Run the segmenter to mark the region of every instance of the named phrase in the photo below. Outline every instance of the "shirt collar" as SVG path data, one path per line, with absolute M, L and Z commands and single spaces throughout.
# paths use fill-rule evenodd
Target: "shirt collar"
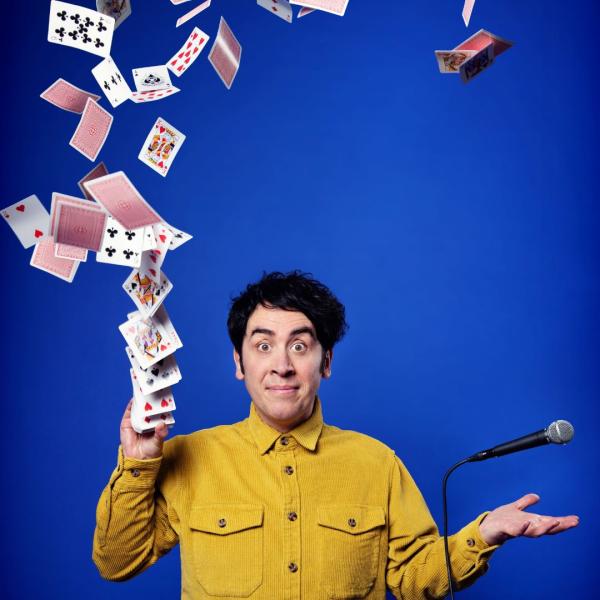
M 312 415 L 305 421 L 284 435 L 292 437 L 301 445 L 308 450 L 314 451 L 323 427 L 323 420 L 320 399 L 316 396 Z M 261 454 L 265 454 L 282 434 L 262 421 L 252 401 L 248 421 L 250 430 L 257 446 Z

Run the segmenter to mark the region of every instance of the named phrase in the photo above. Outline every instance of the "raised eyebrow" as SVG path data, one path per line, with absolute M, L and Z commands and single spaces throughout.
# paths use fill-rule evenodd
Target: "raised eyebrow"
M 314 340 L 316 340 L 316 337 L 314 329 L 312 327 L 304 326 L 294 330 L 290 333 L 290 337 L 295 337 L 302 334 L 306 333 L 310 335 L 313 339 Z
M 275 336 L 275 332 L 271 330 L 264 328 L 262 328 L 258 327 L 260 328 L 255 328 L 251 333 L 249 337 L 259 334 L 271 336 Z

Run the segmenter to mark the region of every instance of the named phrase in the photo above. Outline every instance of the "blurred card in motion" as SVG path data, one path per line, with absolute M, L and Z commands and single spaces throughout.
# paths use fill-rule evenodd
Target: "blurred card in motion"
M 273 14 L 290 23 L 292 22 L 292 9 L 290 3 L 286 0 L 257 0 L 257 4 L 267 10 Z
M 73 147 L 89 159 L 95 161 L 103 146 L 108 136 L 113 120 L 112 115 L 102 108 L 89 97 L 77 128 L 69 143 Z
M 73 85 L 61 78 L 56 81 L 39 96 L 45 100 L 64 110 L 80 114 L 84 111 L 88 97 L 95 101 L 99 100 L 100 96 L 87 92 Z
M 114 28 L 116 29 L 132 12 L 130 0 L 96 0 L 97 11 L 103 14 L 111 17 L 115 19 L 115 23 Z
M 208 59 L 226 87 L 230 89 L 238 71 L 240 63 L 242 50 L 241 46 L 223 17 L 221 17 L 217 36 L 209 53 Z

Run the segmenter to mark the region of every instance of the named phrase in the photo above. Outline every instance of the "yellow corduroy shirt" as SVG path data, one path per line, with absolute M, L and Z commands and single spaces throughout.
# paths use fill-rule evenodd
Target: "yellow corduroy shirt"
M 263 423 L 252 404 L 249 417 L 241 422 L 199 431 L 166 441 L 162 458 L 147 460 L 125 459 L 120 448 L 118 464 L 99 500 L 92 556 L 102 577 L 119 582 L 139 574 L 179 543 L 182 568 L 182 600 L 251 598 L 257 600 L 385 599 L 387 586 L 398 599 L 444 598 L 447 588 L 443 542 L 422 496 L 406 468 L 390 448 L 369 436 L 324 424 L 318 397 L 311 418 L 284 435 Z M 478 533 L 482 515 L 449 539 L 453 574 L 459 588 L 466 587 L 487 570 L 487 560 L 496 546 L 487 546 Z

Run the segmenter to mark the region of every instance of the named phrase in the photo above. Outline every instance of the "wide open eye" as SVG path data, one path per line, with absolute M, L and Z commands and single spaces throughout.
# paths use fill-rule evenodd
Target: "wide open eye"
M 269 344 L 265 342 L 261 342 L 257 347 L 259 351 L 263 352 L 267 352 L 271 349 L 270 344 Z
M 295 342 L 291 347 L 294 352 L 299 353 L 304 352 L 307 348 L 306 344 L 302 342 Z

